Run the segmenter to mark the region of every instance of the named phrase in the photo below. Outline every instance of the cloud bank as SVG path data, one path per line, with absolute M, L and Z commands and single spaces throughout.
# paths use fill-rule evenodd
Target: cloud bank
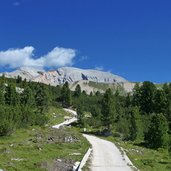
M 76 56 L 76 50 L 67 48 L 56 47 L 51 51 L 45 55 L 41 56 L 40 57 L 35 59 L 34 53 L 33 53 L 35 49 L 31 46 L 27 46 L 21 49 L 9 49 L 5 51 L 0 51 L 0 67 L 6 67 L 12 69 L 18 68 L 21 67 L 25 67 L 44 68 L 55 68 L 65 66 L 69 66 L 73 65 L 73 60 Z

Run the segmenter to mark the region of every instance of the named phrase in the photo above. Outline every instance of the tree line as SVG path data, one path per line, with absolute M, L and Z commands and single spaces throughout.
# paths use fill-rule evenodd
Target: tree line
M 76 109 L 78 114 L 78 125 L 81 127 L 90 127 L 95 130 L 102 131 L 100 132 L 106 131 L 127 141 L 132 141 L 142 143 L 146 146 L 152 148 L 167 148 L 171 150 L 170 136 L 171 134 L 171 84 L 164 84 L 162 88 L 157 88 L 156 85 L 151 82 L 146 81 L 142 83 L 137 83 L 134 88 L 132 93 L 124 95 L 118 91 L 113 92 L 110 88 L 104 93 L 97 92 L 88 94 L 84 91 L 82 91 L 79 85 L 76 86 L 75 91 L 71 91 L 67 82 L 62 86 L 53 86 L 32 82 L 28 82 L 18 77 L 15 79 L 5 78 L 3 75 L 0 79 L 0 136 L 9 135 L 18 128 L 26 127 L 32 125 L 43 125 L 48 122 L 46 115 L 49 106 L 64 107 L 71 107 Z M 21 91 L 17 91 L 16 87 L 20 87 Z
M 72 105 L 76 107 L 78 115 L 79 123 L 81 127 L 86 127 L 88 126 L 103 132 L 105 130 L 110 133 L 112 133 L 116 136 L 118 136 L 124 140 L 129 141 L 133 141 L 138 143 L 142 143 L 144 146 L 155 149 L 160 148 L 171 148 L 171 144 L 170 140 L 171 134 L 171 84 L 164 84 L 162 88 L 157 88 L 156 85 L 148 81 L 141 83 L 137 83 L 134 88 L 132 93 L 128 93 L 126 96 L 120 95 L 123 94 L 118 91 L 112 92 L 110 88 L 103 94 L 97 91 L 96 93 L 88 95 L 84 92 L 81 92 L 81 89 L 79 85 L 76 86 L 75 92 L 72 98 Z M 87 112 L 89 112 L 91 116 L 86 118 L 85 114 Z
M 46 113 L 48 109 L 49 104 L 52 103 L 54 96 L 51 94 L 56 94 L 55 91 L 54 87 L 49 86 L 39 83 L 28 82 L 25 80 L 22 81 L 21 77 L 18 76 L 17 79 L 12 79 L 3 77 L 0 77 L 0 136 L 10 135 L 11 133 L 15 131 L 15 129 L 20 128 L 27 127 L 33 125 L 44 125 L 48 120 Z

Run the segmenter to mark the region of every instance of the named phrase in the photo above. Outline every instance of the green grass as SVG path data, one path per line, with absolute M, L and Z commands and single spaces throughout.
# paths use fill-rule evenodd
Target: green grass
M 121 94 L 125 94 L 125 91 L 121 84 L 114 84 L 110 83 L 112 84 L 102 83 L 98 83 L 90 81 L 89 81 L 88 85 L 91 87 L 104 91 L 105 91 L 110 88 L 111 90 L 115 92 L 117 89 Z
M 109 140 L 115 143 L 118 147 L 122 147 L 125 151 L 128 156 L 135 166 L 142 171 L 170 171 L 171 169 L 171 158 L 169 158 L 168 152 L 166 149 L 162 149 L 156 150 L 150 149 L 140 146 L 134 144 L 130 142 L 125 142 L 113 137 L 108 137 L 107 140 Z
M 164 84 L 161 84 L 157 83 L 156 85 L 155 83 L 156 88 L 158 89 L 162 89 Z
M 49 126 L 44 127 L 30 127 L 26 129 L 19 129 L 14 132 L 11 136 L 0 137 L 0 169 L 7 171 L 42 171 L 46 169 L 41 168 L 42 163 L 48 163 L 48 166 L 52 164 L 54 160 L 59 159 L 70 159 L 75 162 L 76 161 L 80 161 L 85 153 L 89 146 L 89 145 L 85 138 L 81 135 L 77 129 L 73 128 L 74 129 L 66 128 L 58 130 L 50 128 Z M 49 112 L 49 118 L 51 113 L 55 113 L 56 117 L 50 120 L 49 125 L 57 124 L 62 121 L 64 116 L 69 115 L 61 109 L 51 108 Z M 66 142 L 64 137 L 71 137 L 75 140 L 72 142 Z M 74 153 L 80 153 L 80 155 L 71 155 Z M 49 138 L 53 138 L 53 141 L 48 140 Z M 16 161 L 16 159 L 21 159 L 21 161 Z
M 64 122 L 65 119 L 63 118 L 66 116 L 71 117 L 73 116 L 69 113 L 65 111 L 61 108 L 56 108 L 52 106 L 49 108 L 47 115 L 49 120 L 48 126 L 49 125 L 54 125 L 58 124 L 62 122 Z

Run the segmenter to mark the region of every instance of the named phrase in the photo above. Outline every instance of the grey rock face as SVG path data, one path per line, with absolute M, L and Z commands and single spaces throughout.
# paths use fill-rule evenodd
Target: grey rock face
M 1 73 L 0 75 L 4 74 L 7 77 L 11 78 L 15 78 L 19 75 L 20 76 L 24 79 L 26 79 L 29 81 L 41 82 L 46 84 L 57 85 L 63 84 L 67 81 L 69 83 L 73 83 L 77 81 L 85 80 L 102 83 L 121 83 L 128 82 L 127 80 L 117 75 L 112 74 L 108 72 L 104 72 L 96 70 L 87 70 L 71 67 L 63 67 L 56 70 L 50 71 L 38 70 L 36 69 L 23 67 L 15 71 L 7 73 Z

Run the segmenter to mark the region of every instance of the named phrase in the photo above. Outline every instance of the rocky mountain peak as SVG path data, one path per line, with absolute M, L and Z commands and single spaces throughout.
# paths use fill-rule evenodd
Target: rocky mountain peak
M 73 82 L 84 80 L 96 82 L 101 83 L 117 83 L 128 82 L 127 80 L 117 75 L 112 74 L 112 73 L 101 71 L 90 69 L 82 69 L 71 67 L 64 67 L 53 70 L 45 71 L 41 69 L 37 69 L 28 67 L 22 67 L 12 72 L 8 72 L 4 73 L 6 77 L 12 78 L 16 78 L 18 75 L 22 77 L 23 79 L 27 79 L 29 81 L 41 82 L 46 84 L 57 85 L 63 84 L 67 81 L 70 83 L 75 83 Z M 2 72 L 1 75 L 3 74 Z

